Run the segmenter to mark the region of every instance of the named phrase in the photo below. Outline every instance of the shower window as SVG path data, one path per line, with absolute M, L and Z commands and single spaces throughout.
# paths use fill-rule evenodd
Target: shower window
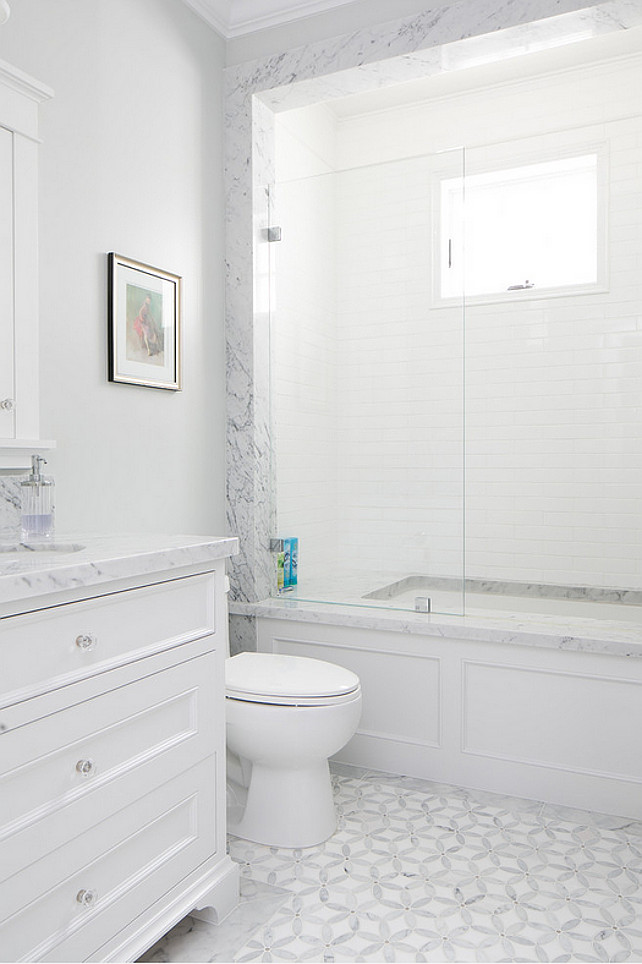
M 464 281 L 468 298 L 517 298 L 532 290 L 533 295 L 578 293 L 578 289 L 595 290 L 603 281 L 602 263 L 605 240 L 603 225 L 604 193 L 601 189 L 601 157 L 597 151 L 576 156 L 467 174 L 464 186 L 462 177 L 443 177 L 439 184 L 440 233 L 438 277 L 441 301 L 459 296 Z

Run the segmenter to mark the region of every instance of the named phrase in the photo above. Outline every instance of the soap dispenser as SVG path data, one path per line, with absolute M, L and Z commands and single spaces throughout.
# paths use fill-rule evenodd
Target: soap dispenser
M 48 540 L 53 537 L 54 529 L 54 484 L 53 480 L 42 475 L 40 469 L 41 462 L 46 464 L 46 460 L 38 455 L 32 455 L 32 472 L 21 484 L 22 502 L 21 525 L 21 536 L 23 542 Z

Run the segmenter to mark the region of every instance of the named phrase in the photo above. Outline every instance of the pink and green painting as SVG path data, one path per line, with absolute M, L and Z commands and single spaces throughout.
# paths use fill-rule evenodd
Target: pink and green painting
M 161 367 L 165 364 L 162 319 L 162 294 L 131 284 L 126 284 L 126 356 L 128 360 Z

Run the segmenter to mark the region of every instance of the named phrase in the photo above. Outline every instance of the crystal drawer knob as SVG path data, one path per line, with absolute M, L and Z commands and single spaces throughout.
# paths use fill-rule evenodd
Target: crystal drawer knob
M 81 634 L 77 636 L 75 642 L 78 648 L 84 651 L 88 651 L 94 649 L 99 641 L 94 634 L 88 633 L 86 634 Z
M 79 760 L 76 765 L 76 769 L 78 773 L 85 777 L 93 776 L 96 771 L 96 766 L 92 760 Z
M 76 894 L 76 899 L 78 903 L 87 908 L 92 907 L 96 904 L 98 898 L 97 891 L 82 889 Z
M 0 401 L 0 409 L 9 412 L 13 411 L 15 403 L 13 399 L 9 398 L 6 398 Z

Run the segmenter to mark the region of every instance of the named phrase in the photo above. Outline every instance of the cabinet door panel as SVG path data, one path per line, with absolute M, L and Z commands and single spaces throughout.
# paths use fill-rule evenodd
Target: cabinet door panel
M 34 961 L 38 960 L 79 961 L 83 960 L 207 859 L 216 854 L 216 759 L 210 756 L 200 764 L 127 807 L 13 878 L 0 892 L 5 919 L 0 926 L 0 944 L 4 961 Z
M 0 877 L 7 878 L 71 837 L 93 813 L 96 823 L 102 814 L 121 807 L 150 789 L 154 784 L 166 780 L 171 768 L 186 768 L 210 754 L 216 739 L 217 710 L 211 694 L 218 668 L 217 653 L 210 653 L 161 673 L 155 674 L 2 735 L 1 767 L 7 770 L 0 778 L 0 868 Z M 82 761 L 92 764 L 83 771 L 76 765 Z
M 0 705 L 8 705 L 74 681 L 216 632 L 215 599 L 215 574 L 204 574 L 96 598 L 2 620 L 0 627 L 1 654 Z
M 15 415 L 13 410 L 3 406 L 14 400 L 14 316 L 13 239 L 13 135 L 4 128 L 0 128 L 0 438 L 15 438 Z

